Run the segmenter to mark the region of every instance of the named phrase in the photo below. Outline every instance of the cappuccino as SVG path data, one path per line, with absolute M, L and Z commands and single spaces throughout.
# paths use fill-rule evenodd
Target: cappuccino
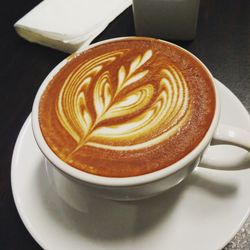
M 196 147 L 205 135 L 212 121 L 215 110 L 215 94 L 211 78 L 204 66 L 189 53 L 176 46 L 159 40 L 148 38 L 126 38 L 95 46 L 72 58 L 52 79 L 45 90 L 39 104 L 39 122 L 44 139 L 53 152 L 71 167 L 96 175 L 111 177 L 125 177 L 142 175 L 168 167 L 184 157 Z

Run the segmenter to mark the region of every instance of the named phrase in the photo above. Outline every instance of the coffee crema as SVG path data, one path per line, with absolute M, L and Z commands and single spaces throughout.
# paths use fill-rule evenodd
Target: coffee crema
M 136 176 L 152 172 L 167 167 L 181 159 L 196 147 L 205 135 L 213 119 L 215 108 L 215 93 L 209 75 L 201 64 L 194 58 L 186 52 L 170 44 L 155 39 L 143 38 L 127 38 L 102 44 L 87 50 L 71 59 L 51 80 L 44 92 L 39 105 L 39 121 L 43 136 L 49 146 L 56 155 L 71 166 L 92 174 L 111 177 L 121 177 Z

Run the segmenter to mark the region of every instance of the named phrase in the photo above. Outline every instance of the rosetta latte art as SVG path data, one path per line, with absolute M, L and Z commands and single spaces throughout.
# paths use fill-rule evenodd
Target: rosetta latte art
M 56 113 L 61 125 L 75 141 L 77 145 L 71 153 L 72 154 L 84 146 L 114 150 L 134 150 L 146 148 L 162 142 L 178 132 L 181 128 L 188 120 L 190 115 L 189 104 L 189 89 L 182 73 L 178 68 L 171 64 L 167 65 L 158 71 L 162 78 L 156 83 L 146 79 L 150 71 L 148 66 L 153 55 L 153 51 L 150 48 L 143 53 L 136 55 L 127 66 L 121 64 L 116 73 L 117 82 L 113 83 L 110 76 L 115 72 L 109 72 L 109 66 L 125 55 L 127 50 L 119 50 L 103 54 L 80 65 L 71 72 L 63 84 L 58 97 L 56 108 Z

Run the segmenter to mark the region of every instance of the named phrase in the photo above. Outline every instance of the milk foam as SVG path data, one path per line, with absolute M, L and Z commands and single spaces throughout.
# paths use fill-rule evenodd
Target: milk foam
M 149 49 L 142 54 L 136 55 L 129 63 L 129 67 L 124 65 L 120 65 L 117 74 L 117 84 L 111 84 L 111 72 L 109 72 L 109 65 L 116 63 L 116 61 L 126 55 L 126 50 L 118 50 L 107 53 L 92 59 L 80 65 L 72 71 L 64 83 L 60 91 L 57 103 L 56 111 L 58 119 L 63 127 L 77 143 L 76 151 L 86 145 L 98 148 L 104 148 L 114 150 L 133 150 L 146 148 L 162 142 L 168 139 L 175 134 L 185 125 L 188 120 L 190 115 L 189 92 L 188 86 L 184 77 L 180 70 L 175 66 L 171 64 L 167 64 L 160 68 L 158 74 L 161 74 L 161 79 L 157 82 L 151 82 L 147 80 L 147 76 L 150 72 L 149 65 L 154 54 L 153 50 Z M 93 93 L 91 97 L 88 95 L 91 84 L 94 84 Z M 92 102 L 95 112 L 89 108 L 88 102 Z M 144 82 L 137 87 L 138 82 Z M 128 117 L 122 121 L 123 117 Z

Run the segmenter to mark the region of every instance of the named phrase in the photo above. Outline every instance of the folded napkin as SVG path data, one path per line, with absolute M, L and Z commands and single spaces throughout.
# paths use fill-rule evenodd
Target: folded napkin
M 131 0 L 44 0 L 27 14 L 14 24 L 15 29 L 20 36 L 31 42 L 37 43 L 66 52 L 71 53 L 81 48 L 90 44 L 92 40 L 104 30 L 111 21 L 127 8 L 131 5 Z

